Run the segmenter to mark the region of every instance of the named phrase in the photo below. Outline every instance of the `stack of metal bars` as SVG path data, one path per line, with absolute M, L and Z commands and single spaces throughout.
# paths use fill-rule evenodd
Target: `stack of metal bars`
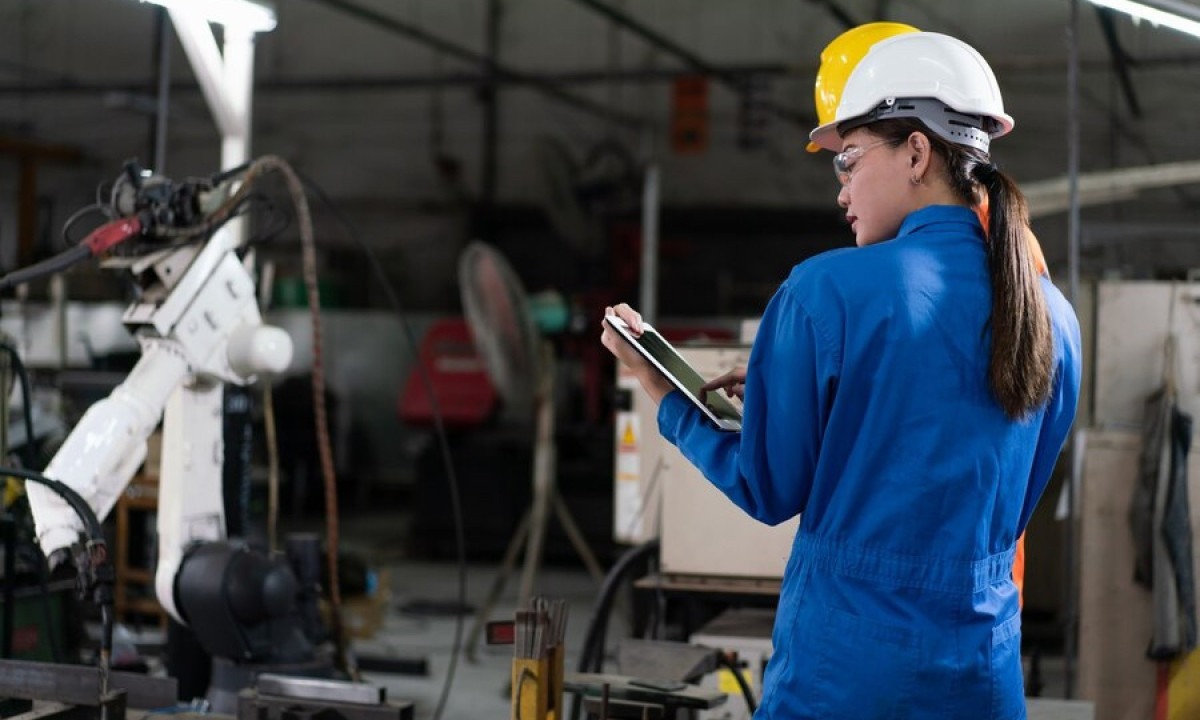
M 518 609 L 515 615 L 514 656 L 512 684 L 513 720 L 559 720 L 562 716 L 563 661 L 565 656 L 563 645 L 567 619 L 567 605 L 565 601 L 534 596 L 524 609 Z

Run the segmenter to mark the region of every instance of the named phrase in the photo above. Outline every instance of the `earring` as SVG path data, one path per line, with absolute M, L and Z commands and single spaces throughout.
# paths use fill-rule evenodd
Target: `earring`
M 910 183 L 915 186 L 922 185 L 922 179 L 916 176 L 912 176 L 910 179 Z

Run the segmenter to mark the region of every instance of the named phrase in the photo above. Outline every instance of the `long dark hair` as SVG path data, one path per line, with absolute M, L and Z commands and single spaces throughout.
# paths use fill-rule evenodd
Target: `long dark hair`
M 993 394 L 1008 417 L 1018 419 L 1045 405 L 1051 395 L 1054 369 L 1054 346 L 1049 314 L 1032 251 L 1027 241 L 1028 213 L 1024 197 L 1014 181 L 994 165 L 986 153 L 970 147 L 949 142 L 931 131 L 918 119 L 902 118 L 880 121 L 869 126 L 869 131 L 898 148 L 914 132 L 922 132 L 929 140 L 932 148 L 945 162 L 946 180 L 966 205 L 976 204 L 976 189 L 982 185 L 988 195 L 989 217 L 986 250 L 993 295 L 991 317 L 992 343 L 989 368 L 989 381 Z

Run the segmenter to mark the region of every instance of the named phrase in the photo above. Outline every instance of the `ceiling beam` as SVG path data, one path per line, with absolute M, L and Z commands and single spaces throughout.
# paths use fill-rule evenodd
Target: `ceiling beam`
M 619 26 L 625 28 L 652 45 L 677 58 L 690 68 L 716 80 L 739 94 L 746 93 L 746 76 L 735 74 L 722 67 L 709 62 L 694 52 L 622 11 L 600 0 L 574 0 Z M 806 127 L 813 124 L 814 119 L 811 115 L 770 102 L 763 105 L 772 114 Z
M 256 93 L 279 94 L 314 92 L 349 92 L 415 90 L 443 87 L 480 88 L 487 80 L 484 75 L 476 73 L 443 73 L 431 75 L 336 76 L 271 78 L 257 80 L 255 88 Z M 634 69 L 617 71 L 598 69 L 556 73 L 525 73 L 520 77 L 499 77 L 496 84 L 510 86 L 531 85 L 535 82 L 544 81 L 562 85 L 581 85 L 607 83 L 647 84 L 671 81 L 691 72 L 683 69 Z M 0 85 L 0 95 L 78 95 L 131 94 L 147 92 L 145 82 L 114 80 L 83 82 L 72 79 L 68 81 L 26 85 Z M 745 75 L 784 76 L 792 74 L 794 69 L 782 65 L 768 64 L 724 65 L 726 72 Z M 171 92 L 196 92 L 200 89 L 195 82 L 175 82 L 170 85 Z
M 1118 79 L 1123 95 L 1132 114 L 1136 118 L 1142 118 L 1142 113 L 1140 103 L 1134 86 L 1132 82 L 1130 71 L 1132 60 L 1121 45 L 1116 30 L 1114 19 L 1114 11 L 1097 6 L 1096 11 L 1110 56 L 1112 67 Z
M 644 127 L 647 123 L 645 119 L 620 112 L 587 98 L 571 93 L 559 84 L 541 77 L 515 70 L 494 62 L 486 56 L 436 36 L 416 26 L 345 0 L 308 0 L 314 3 L 330 8 L 386 31 L 426 45 L 451 57 L 481 66 L 495 74 L 497 80 L 508 80 L 529 85 L 548 97 L 601 118 L 634 128 Z
M 824 7 L 840 23 L 847 29 L 856 27 L 862 23 L 854 17 L 847 11 L 835 0 L 809 0 L 814 4 Z

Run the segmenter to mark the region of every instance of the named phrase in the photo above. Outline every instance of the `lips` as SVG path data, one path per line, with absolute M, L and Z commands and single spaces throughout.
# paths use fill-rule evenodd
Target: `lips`
M 846 221 L 853 231 L 858 218 L 851 214 L 846 214 Z

